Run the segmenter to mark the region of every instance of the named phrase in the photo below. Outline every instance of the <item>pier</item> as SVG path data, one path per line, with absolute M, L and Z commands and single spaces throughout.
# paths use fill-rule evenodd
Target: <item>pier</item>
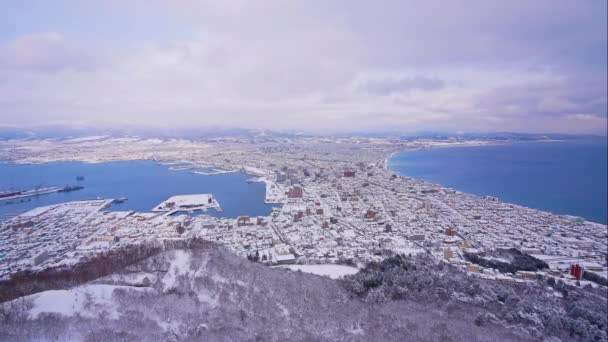
M 15 192 L 7 193 L 3 196 L 0 193 L 0 202 L 4 202 L 6 203 L 12 201 L 26 198 L 36 196 L 42 195 L 59 192 L 68 192 L 83 189 L 83 186 L 67 186 L 63 187 L 50 187 L 40 188 L 24 191 L 19 191 Z

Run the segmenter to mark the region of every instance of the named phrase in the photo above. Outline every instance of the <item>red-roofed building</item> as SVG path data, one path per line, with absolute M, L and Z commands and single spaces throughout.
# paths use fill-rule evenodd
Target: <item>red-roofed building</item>
M 344 177 L 350 178 L 354 178 L 355 176 L 355 171 L 351 170 L 345 170 L 344 173 Z
M 303 196 L 303 191 L 301 187 L 297 186 L 296 186 L 288 190 L 288 198 L 302 198 Z

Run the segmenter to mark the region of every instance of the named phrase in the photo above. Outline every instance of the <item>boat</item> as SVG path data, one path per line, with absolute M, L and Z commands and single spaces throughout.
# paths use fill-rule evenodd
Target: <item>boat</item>
M 72 186 L 68 185 L 61 189 L 57 191 L 60 192 L 69 192 L 82 189 L 85 187 L 81 186 L 77 186 L 77 185 Z
M 20 191 L 16 191 L 11 192 L 0 192 L 0 198 L 10 197 L 14 196 L 19 195 L 23 192 Z

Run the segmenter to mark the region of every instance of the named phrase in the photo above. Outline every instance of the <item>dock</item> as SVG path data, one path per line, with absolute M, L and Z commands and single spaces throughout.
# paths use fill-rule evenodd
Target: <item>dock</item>
M 192 194 L 190 195 L 181 195 L 173 196 L 158 205 L 151 210 L 154 212 L 164 212 L 170 215 L 176 212 L 193 212 L 199 210 L 205 212 L 209 209 L 212 208 L 218 211 L 222 211 L 220 205 L 216 199 L 210 194 Z
M 24 191 L 19 191 L 11 193 L 9 196 L 0 196 L 0 202 L 8 202 L 22 199 L 30 197 L 42 195 L 59 192 L 67 192 L 79 190 L 85 188 L 81 186 L 66 186 L 64 187 L 50 187 L 40 188 Z

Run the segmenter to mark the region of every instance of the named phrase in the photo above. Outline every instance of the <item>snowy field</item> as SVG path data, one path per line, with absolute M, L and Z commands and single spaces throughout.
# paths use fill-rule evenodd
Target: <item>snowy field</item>
M 29 312 L 30 318 L 35 318 L 42 313 L 54 313 L 66 316 L 71 316 L 78 315 L 86 317 L 97 317 L 98 314 L 104 310 L 108 317 L 116 320 L 119 316 L 117 309 L 118 305 L 113 298 L 113 293 L 115 289 L 127 289 L 131 291 L 146 291 L 155 292 L 154 288 L 146 287 L 139 287 L 122 286 L 99 284 L 89 284 L 66 290 L 50 290 L 27 296 L 26 299 L 31 299 L 33 304 Z M 19 299 L 14 300 L 19 302 Z
M 343 277 L 347 275 L 355 274 L 359 271 L 357 268 L 349 266 L 332 264 L 321 264 L 319 265 L 288 265 L 278 266 L 278 267 L 290 269 L 294 271 L 300 271 L 328 277 L 332 279 L 338 279 Z

